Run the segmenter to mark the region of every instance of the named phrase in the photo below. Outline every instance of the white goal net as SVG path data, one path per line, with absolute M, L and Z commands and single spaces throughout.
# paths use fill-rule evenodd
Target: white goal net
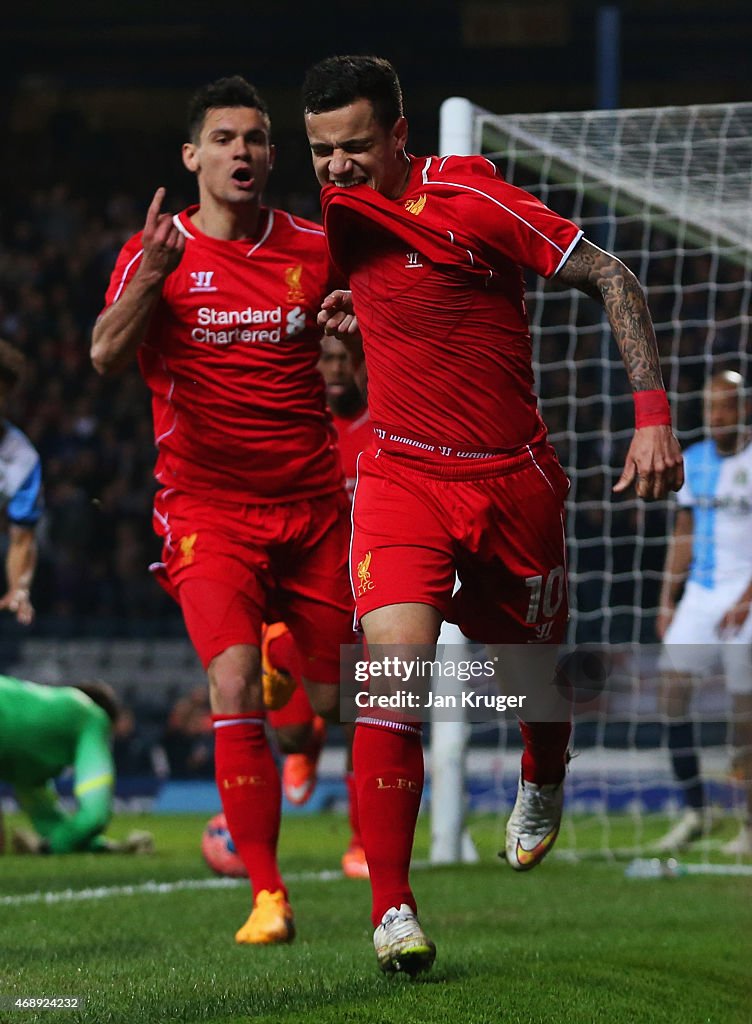
M 482 153 L 496 164 L 503 177 L 579 224 L 589 240 L 620 257 L 636 274 L 647 292 L 676 430 L 683 447 L 702 437 L 702 387 L 711 374 L 723 369 L 737 370 L 750 382 L 750 297 L 752 261 L 752 104 L 740 104 L 499 116 L 454 97 L 442 107 L 441 153 Z M 645 504 L 632 496 L 616 498 L 610 491 L 619 476 L 633 428 L 633 405 L 624 368 L 601 307 L 582 294 L 532 276 L 527 286 L 538 394 L 551 439 L 572 482 L 567 508 L 571 605 L 570 642 L 605 645 L 621 654 L 621 668 L 592 712 L 577 719 L 574 745 L 580 754 L 570 773 L 567 822 L 557 852 L 644 853 L 683 805 L 671 774 L 664 722 L 658 712 L 655 621 L 667 536 L 672 524 L 672 503 Z M 690 705 L 709 800 L 723 807 L 726 819 L 741 816 L 741 787 L 729 776 L 730 708 L 722 678 L 703 680 Z M 520 758 L 516 729 L 493 726 L 472 732 L 466 767 L 472 805 L 500 816 L 500 833 L 515 790 Z M 737 829 L 729 820 L 697 847 L 708 857 Z

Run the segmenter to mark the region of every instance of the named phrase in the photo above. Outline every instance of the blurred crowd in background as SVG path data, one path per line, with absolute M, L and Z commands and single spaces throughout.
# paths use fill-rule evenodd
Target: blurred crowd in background
M 46 511 L 39 533 L 40 560 L 33 594 L 39 617 L 34 630 L 76 634 L 104 627 L 117 620 L 122 630 L 134 616 L 166 625 L 173 611 L 144 571 L 155 552 L 150 537 L 151 468 L 154 457 L 148 397 L 135 367 L 116 380 L 103 380 L 92 371 L 88 353 L 91 327 L 100 310 L 112 266 L 123 241 L 140 227 L 139 212 L 126 196 L 115 196 L 102 205 L 73 196 L 65 185 L 17 197 L 6 208 L 0 231 L 0 335 L 17 345 L 26 356 L 26 376 L 10 401 L 9 418 L 23 429 L 42 456 Z

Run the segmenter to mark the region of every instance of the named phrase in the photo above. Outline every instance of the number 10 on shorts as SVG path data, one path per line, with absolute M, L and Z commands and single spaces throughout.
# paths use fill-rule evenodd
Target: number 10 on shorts
M 565 573 L 563 565 L 559 565 L 550 571 L 546 577 L 539 575 L 527 577 L 524 582 L 530 593 L 526 619 L 527 624 L 539 622 L 539 614 L 541 610 L 545 619 L 553 618 L 560 608 L 564 598 L 565 588 Z

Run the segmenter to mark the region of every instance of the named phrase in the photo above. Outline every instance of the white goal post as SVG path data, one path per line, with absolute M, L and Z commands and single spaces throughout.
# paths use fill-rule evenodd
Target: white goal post
M 473 842 L 464 826 L 465 808 L 466 755 L 470 729 L 465 721 L 443 721 L 434 713 L 431 729 L 430 769 L 431 791 L 431 828 L 430 861 L 436 865 L 476 861 L 478 857 Z M 440 155 L 470 155 L 473 151 L 471 138 L 474 109 L 468 100 L 461 98 L 450 98 L 442 106 L 440 116 Z M 465 641 L 458 628 L 445 622 L 442 627 L 438 645 L 461 646 Z

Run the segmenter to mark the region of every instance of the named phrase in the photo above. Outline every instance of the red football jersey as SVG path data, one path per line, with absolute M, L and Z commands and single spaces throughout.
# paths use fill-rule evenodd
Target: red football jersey
M 466 447 L 512 451 L 545 435 L 534 392 L 530 335 L 525 306 L 522 266 L 549 277 L 561 267 L 582 235 L 580 228 L 499 177 L 493 164 L 481 157 L 413 157 L 406 193 L 392 201 L 365 185 L 345 189 L 326 185 L 321 195 L 330 256 L 349 279 L 365 349 L 369 383 L 369 405 L 374 426 L 421 440 L 447 442 Z
M 357 472 L 357 461 L 360 453 L 370 447 L 373 437 L 373 427 L 367 407 L 349 418 L 333 415 L 333 420 L 337 435 L 342 465 L 345 476 L 348 493 L 351 498 L 355 487 Z
M 198 207 L 192 207 L 173 218 L 187 240 L 181 263 L 167 279 L 138 357 L 142 374 L 151 391 L 157 458 L 155 474 L 161 485 L 225 501 L 254 503 L 298 499 L 329 493 L 342 485 L 342 472 L 330 415 L 326 409 L 324 384 L 316 366 L 320 355 L 320 331 L 315 322 L 322 299 L 335 284 L 321 227 L 280 210 L 263 209 L 259 240 L 224 241 L 203 235 L 188 218 Z M 125 244 L 116 263 L 105 299 L 108 306 L 117 301 L 138 267 L 143 252 L 140 232 Z

